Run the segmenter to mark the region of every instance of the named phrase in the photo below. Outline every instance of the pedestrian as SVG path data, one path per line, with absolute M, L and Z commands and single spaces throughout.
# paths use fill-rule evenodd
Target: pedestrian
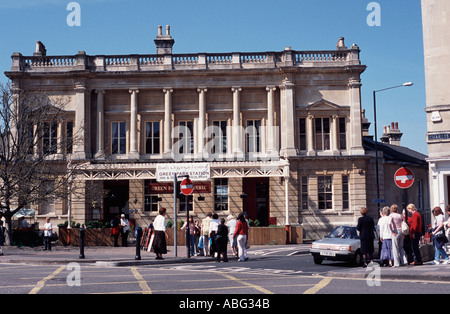
M 4 255 L 3 254 L 2 247 L 4 243 L 5 239 L 5 233 L 6 235 L 5 228 L 3 225 L 3 222 L 0 218 L 0 256 Z
M 440 257 L 442 256 L 444 259 L 443 264 L 449 264 L 449 258 L 445 250 L 445 245 L 448 241 L 448 240 L 445 234 L 444 223 L 444 215 L 442 209 L 437 205 L 433 210 L 434 219 L 432 231 L 431 233 L 433 237 L 433 241 L 435 249 L 435 255 L 433 265 L 437 265 L 440 264 Z
M 185 224 L 181 227 L 181 230 L 186 230 L 186 228 L 189 228 L 189 237 L 186 237 L 186 241 L 188 241 L 190 249 L 190 255 L 193 256 L 195 255 L 195 251 L 194 246 L 195 245 L 194 238 L 195 224 L 193 218 L 193 216 L 189 216 L 189 225 L 188 222 L 183 223 Z
M 411 248 L 414 255 L 414 260 L 411 264 L 416 266 L 419 265 L 423 265 L 422 259 L 419 247 L 419 242 L 422 235 L 422 218 L 420 214 L 417 210 L 414 204 L 409 204 L 407 207 L 408 212 L 411 213 L 411 217 L 408 218 L 408 223 L 410 230 Z
M 374 221 L 372 217 L 368 216 L 368 211 L 364 206 L 360 211 L 361 217 L 358 219 L 357 228 L 360 234 L 360 250 L 363 257 L 364 265 L 362 266 L 367 267 L 367 262 L 369 258 L 371 263 L 373 263 L 374 243 L 375 236 L 374 235 L 375 226 Z
M 238 216 L 235 231 L 232 238 L 236 238 L 237 242 L 238 252 L 239 257 L 238 261 L 247 261 L 248 259 L 247 250 L 246 246 L 248 234 L 248 224 L 245 218 L 245 217 L 244 213 L 240 213 Z
M 235 216 L 233 214 L 229 214 L 231 215 L 227 216 L 227 220 L 228 220 L 226 225 L 227 225 L 229 232 L 229 241 L 230 243 L 233 256 L 237 256 L 238 254 L 237 245 L 237 241 L 233 236 L 236 226 L 237 221 L 236 220 Z
M 208 212 L 210 213 L 207 213 L 205 218 L 202 221 L 201 229 L 201 233 L 203 238 L 203 244 L 204 256 L 208 256 L 209 252 L 209 228 L 210 222 L 212 218 L 212 213 Z
M 44 250 L 48 250 L 51 251 L 51 245 L 52 229 L 52 225 L 50 221 L 50 217 L 48 217 L 46 218 L 46 222 L 44 225 Z
M 225 224 L 225 220 L 224 218 L 220 218 L 218 228 L 215 239 L 216 250 L 217 256 L 215 261 L 220 262 L 222 255 L 222 261 L 224 262 L 228 262 L 227 254 L 228 236 L 228 228 Z
M 114 239 L 114 247 L 118 247 L 118 239 L 120 232 L 120 220 L 118 215 L 117 215 L 111 220 L 110 225 L 111 223 L 111 231 L 110 233 L 111 235 Z
M 161 254 L 167 254 L 167 244 L 166 240 L 168 236 L 166 232 L 166 220 L 165 222 L 166 208 L 160 208 L 159 213 L 156 217 L 153 223 L 154 230 L 153 249 L 156 255 L 156 259 L 160 260 L 164 259 Z
M 379 230 L 380 234 L 380 239 L 382 243 L 382 246 L 380 254 L 381 266 L 393 266 L 393 259 L 392 240 L 393 234 L 395 234 L 392 218 L 390 216 L 390 209 L 388 206 L 384 206 L 380 212 L 380 218 L 378 221 Z
M 212 257 L 216 257 L 217 248 L 216 247 L 215 242 L 215 238 L 217 231 L 219 223 L 219 217 L 217 213 L 214 213 L 210 222 L 209 228 L 210 248 L 210 256 Z
M 450 205 L 449 203 L 446 207 L 446 211 L 448 215 L 448 219 L 446 223 L 445 222 L 446 235 L 448 240 L 450 240 Z
M 194 238 L 194 244 L 195 252 L 195 256 L 199 256 L 200 254 L 199 242 L 201 235 L 201 229 L 200 222 L 199 220 L 195 220 Z
M 407 264 L 407 260 L 404 248 L 403 249 L 404 241 L 404 236 L 402 232 L 402 223 L 404 220 L 403 215 L 399 214 L 398 211 L 399 209 L 397 204 L 393 204 L 390 208 L 391 212 L 389 216 L 390 216 L 394 225 L 395 234 L 392 239 L 392 251 L 394 262 L 394 267 L 398 267 L 402 265 Z
M 121 217 L 120 222 L 120 226 L 122 242 L 122 247 L 127 247 L 128 245 L 128 238 L 130 227 L 130 225 L 128 219 L 126 219 L 125 214 L 122 214 Z

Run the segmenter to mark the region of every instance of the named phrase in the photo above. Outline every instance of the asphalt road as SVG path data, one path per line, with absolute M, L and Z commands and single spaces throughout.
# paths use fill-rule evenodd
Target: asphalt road
M 333 271 L 352 270 L 344 263 L 326 261 L 321 265 L 315 265 L 310 254 L 300 254 L 293 248 L 268 247 L 267 249 L 253 250 L 249 253 L 250 259 L 246 262 L 238 262 L 235 258 L 226 263 L 218 263 L 214 262 L 132 266 L 128 267 L 107 267 L 90 264 L 46 265 L 12 264 L 0 264 L 0 295 L 11 294 L 160 294 L 177 296 L 169 305 L 175 307 L 188 306 L 188 302 L 184 297 L 196 295 L 196 300 L 205 301 L 212 295 L 220 295 L 225 296 L 213 307 L 223 307 L 227 298 L 248 299 L 249 294 L 253 299 L 253 308 L 256 301 L 262 310 L 264 300 L 272 300 L 269 295 L 316 294 L 395 294 L 399 293 L 418 294 L 426 293 L 431 294 L 449 291 L 450 282 L 389 279 L 369 280 L 365 278 L 342 278 L 329 275 Z M 196 306 L 206 306 L 208 303 L 197 303 Z M 377 279 L 369 274 L 368 278 Z

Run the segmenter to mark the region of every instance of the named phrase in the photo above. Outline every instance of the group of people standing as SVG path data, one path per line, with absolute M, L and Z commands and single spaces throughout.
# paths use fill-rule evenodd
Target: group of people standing
M 409 204 L 406 209 L 410 216 L 404 212 L 400 215 L 398 205 L 394 204 L 391 207 L 385 206 L 380 211 L 380 217 L 377 224 L 379 228 L 380 254 L 381 265 L 385 266 L 398 267 L 402 265 L 423 265 L 421 253 L 419 248 L 420 240 L 422 236 L 423 224 L 422 217 L 416 208 L 414 204 Z M 444 220 L 444 215 L 440 206 L 433 209 L 434 220 L 432 227 L 428 232 L 431 234 L 435 248 L 435 258 L 432 264 L 439 264 L 441 255 L 444 259 L 443 264 L 449 264 L 449 258 L 445 250 L 445 245 L 448 241 L 445 230 L 446 228 L 450 228 L 450 218 L 446 223 Z M 373 218 L 367 215 L 367 209 L 362 207 L 361 212 L 362 217 L 359 218 L 357 228 L 360 233 L 361 250 L 365 268 L 367 265 L 368 261 L 373 262 L 374 245 L 375 235 L 375 224 Z M 447 211 L 450 215 L 450 205 L 447 205 Z
M 244 261 L 248 260 L 247 250 L 248 244 L 247 240 L 249 227 L 245 211 L 237 216 L 237 220 L 234 215 L 230 215 L 226 218 L 221 218 L 215 213 L 207 213 L 206 217 L 200 223 L 199 219 L 194 222 L 193 216 L 189 216 L 189 221 L 184 223 L 180 230 L 185 230 L 189 227 L 189 237 L 187 240 L 189 244 L 190 253 L 193 257 L 201 254 L 215 258 L 218 262 L 222 261 L 227 263 L 228 259 L 227 253 L 228 243 L 230 243 L 233 256 L 239 256 L 238 261 Z M 165 220 L 166 208 L 161 208 L 153 223 L 154 237 L 152 244 L 152 248 L 156 255 L 156 259 L 163 259 L 162 254 L 167 254 L 167 243 L 168 235 L 166 231 L 166 224 Z

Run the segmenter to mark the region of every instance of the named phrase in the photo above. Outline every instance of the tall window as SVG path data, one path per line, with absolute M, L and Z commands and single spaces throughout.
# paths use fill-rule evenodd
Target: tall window
M 320 210 L 323 210 L 332 209 L 332 177 L 330 176 L 318 176 L 318 206 Z
M 70 121 L 66 123 L 66 130 L 67 134 L 66 135 L 67 139 L 66 148 L 66 152 L 69 154 L 73 153 L 73 125 L 74 127 L 73 121 Z
M 261 152 L 261 145 L 260 141 L 261 141 L 260 135 L 261 129 L 261 120 L 247 120 L 246 139 L 246 152 L 250 153 Z
M 349 176 L 347 175 L 343 175 L 342 178 L 342 196 L 343 208 L 344 210 L 349 209 Z
M 160 122 L 146 122 L 145 129 L 145 150 L 146 154 L 159 154 L 160 152 Z
M 44 154 L 56 154 L 57 152 L 57 142 L 58 126 L 56 122 L 44 122 L 43 150 Z
M 113 122 L 112 125 L 112 154 L 126 154 L 126 122 Z
M 41 203 L 39 214 L 42 215 L 53 213 L 55 212 L 55 200 L 54 196 L 55 186 L 55 182 L 53 181 L 44 181 L 41 188 L 42 188 L 42 194 L 46 196 L 45 200 Z
M 299 137 L 300 143 L 299 147 L 301 151 L 303 151 L 307 150 L 307 144 L 306 125 L 306 118 L 300 118 L 299 121 Z
M 339 120 L 339 149 L 342 150 L 346 150 L 347 148 L 346 141 L 347 143 L 346 136 L 346 118 L 344 117 L 340 117 Z
M 214 140 L 215 145 L 213 151 L 210 153 L 226 153 L 227 151 L 227 121 L 213 121 L 214 130 L 215 132 L 219 130 L 220 130 L 219 134 L 214 134 L 215 137 L 219 137 L 220 138 Z
M 191 211 L 193 210 L 193 196 L 192 194 L 190 195 L 186 195 L 188 196 L 183 195 L 180 197 L 179 202 L 180 203 L 179 208 L 180 212 L 185 212 L 186 210 L 187 205 L 190 212 Z
M 228 209 L 228 179 L 226 178 L 218 178 L 214 179 L 214 200 L 215 204 L 214 205 L 215 211 L 227 211 Z
M 308 208 L 308 176 L 301 176 L 301 209 L 303 210 L 307 210 Z
M 194 153 L 193 122 L 194 121 L 179 121 L 179 125 L 182 129 L 180 134 L 182 134 L 180 138 L 182 145 L 180 149 L 180 153 L 183 154 L 192 154 Z
M 150 194 L 149 191 L 148 187 L 150 183 L 154 183 L 157 181 L 155 180 L 145 180 L 144 183 L 144 211 L 147 212 L 157 212 L 158 210 L 158 195 L 156 194 Z
M 330 150 L 330 118 L 315 118 L 315 150 L 320 151 L 326 150 Z

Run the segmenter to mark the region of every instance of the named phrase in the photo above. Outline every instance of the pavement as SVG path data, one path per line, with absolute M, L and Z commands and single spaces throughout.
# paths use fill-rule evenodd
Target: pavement
M 42 247 L 30 248 L 32 247 L 20 247 L 6 246 L 2 247 L 4 255 L 0 256 L 0 263 L 43 264 L 67 264 L 72 262 L 108 267 L 156 265 L 183 263 L 205 263 L 214 262 L 213 258 L 201 256 L 192 256 L 187 259 L 186 252 L 185 246 L 178 246 L 176 256 L 174 247 L 168 247 L 168 254 L 164 255 L 164 260 L 156 260 L 154 253 L 140 250 L 140 259 L 136 259 L 136 248 L 132 245 L 125 247 L 84 247 L 84 258 L 80 258 L 80 251 L 79 247 L 54 245 L 51 251 L 44 251 Z M 321 273 L 322 275 L 340 278 L 355 278 L 364 279 L 375 278 L 399 280 L 450 282 L 450 265 L 432 265 L 430 261 L 420 266 L 380 267 L 376 264 L 372 267 L 365 268 L 361 267 L 343 267 L 340 269 Z M 253 249 L 257 251 L 276 248 L 274 246 L 269 246 L 252 246 L 249 252 L 252 260 L 256 260 L 262 258 L 260 254 L 250 254 Z M 309 250 L 310 244 L 296 244 L 294 250 L 296 255 L 305 254 L 309 254 Z M 280 244 L 277 248 L 284 246 Z M 327 267 L 324 265 L 316 267 Z

